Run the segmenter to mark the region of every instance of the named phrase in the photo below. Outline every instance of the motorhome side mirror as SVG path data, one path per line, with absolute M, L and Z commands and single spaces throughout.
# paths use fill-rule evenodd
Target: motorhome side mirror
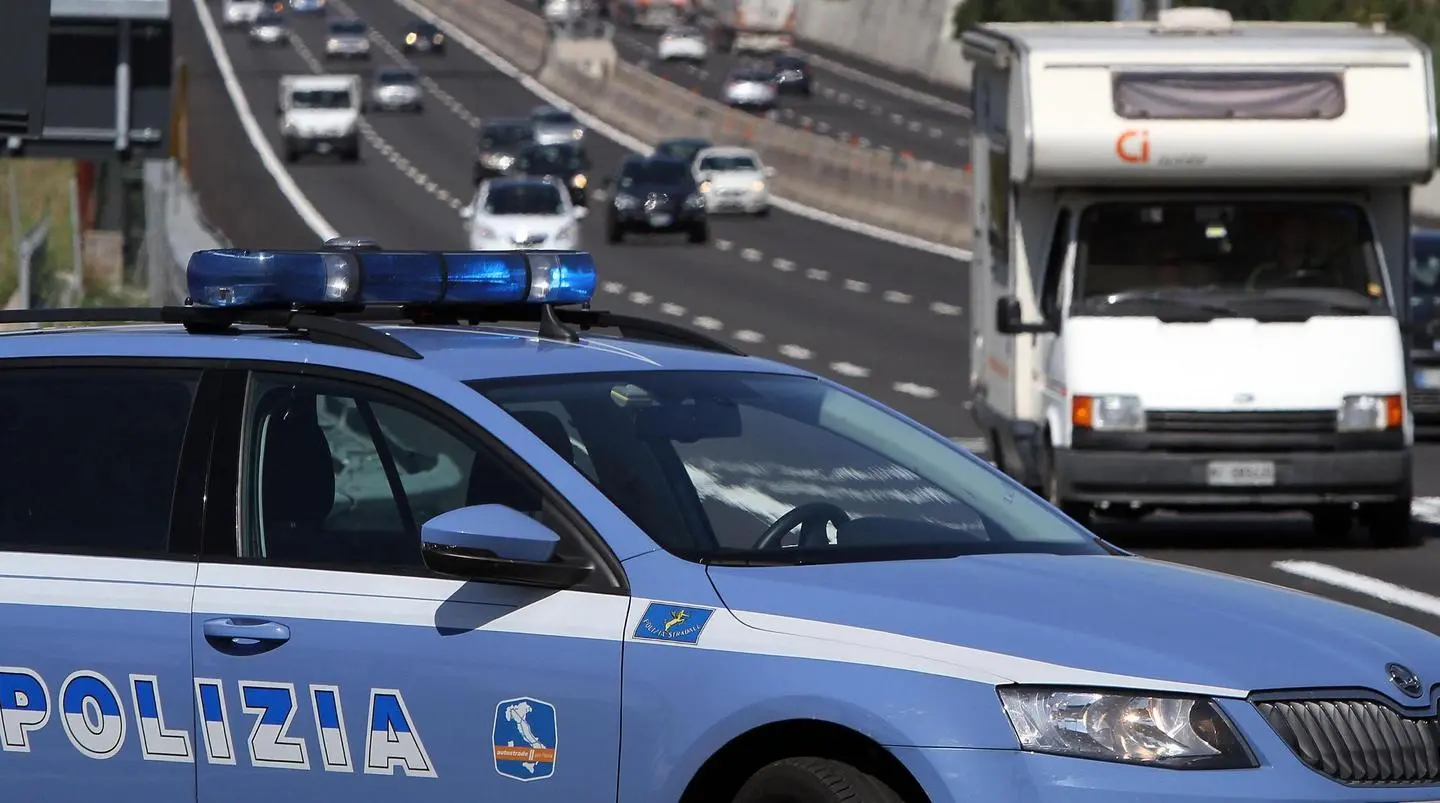
M 1037 324 L 1028 324 L 1023 321 L 1022 310 L 1019 299 L 1012 296 L 1004 296 L 997 300 L 995 315 L 997 331 L 1002 334 L 1009 335 L 1048 333 L 1058 331 L 1058 326 L 1049 322 Z
M 434 571 L 461 579 L 556 588 L 570 587 L 582 581 L 593 572 L 592 565 L 564 559 L 556 554 L 561 537 L 547 526 L 512 508 L 492 504 L 465 507 L 440 514 L 421 526 L 422 553 L 425 564 Z

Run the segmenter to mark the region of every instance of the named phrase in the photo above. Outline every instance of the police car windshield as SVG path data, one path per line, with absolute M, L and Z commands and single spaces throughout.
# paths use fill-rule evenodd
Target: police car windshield
M 1104 554 L 1108 551 L 1096 538 L 1030 496 L 987 465 L 920 430 L 877 405 L 809 378 L 765 374 L 661 371 L 630 374 L 490 380 L 471 385 L 528 425 L 666 550 L 691 560 L 740 564 L 838 562 L 1003 553 Z M 795 532 L 764 534 L 781 527 Z
M 486 198 L 485 205 L 486 212 L 493 215 L 556 215 L 564 213 L 564 205 L 559 191 L 551 183 L 533 182 L 500 185 L 492 187 Z
M 300 90 L 291 94 L 291 107 L 298 109 L 338 109 L 349 108 L 351 104 L 349 92 L 342 90 Z

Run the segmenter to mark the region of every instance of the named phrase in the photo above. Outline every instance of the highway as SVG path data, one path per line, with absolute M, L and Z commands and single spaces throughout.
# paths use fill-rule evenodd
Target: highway
M 751 353 L 803 365 L 855 386 L 954 438 L 977 435 L 964 406 L 968 376 L 966 337 L 966 264 L 911 250 L 778 212 L 767 220 L 716 221 L 709 246 L 689 246 L 663 239 L 615 248 L 602 242 L 599 213 L 586 223 L 586 244 L 601 265 L 603 293 L 596 306 L 663 317 L 725 337 Z M 419 61 L 433 83 L 424 115 L 370 116 L 360 165 L 308 161 L 287 169 L 304 200 L 340 233 L 375 237 L 383 246 L 462 249 L 466 243 L 456 210 L 471 191 L 469 176 L 475 122 L 479 117 L 522 115 L 541 101 L 473 55 L 455 46 L 444 58 Z M 1440 594 L 1433 567 L 1440 559 L 1440 540 L 1416 550 L 1311 549 L 1305 518 L 1241 518 L 1102 527 L 1100 532 L 1145 555 L 1301 588 L 1389 613 L 1431 630 L 1440 630 L 1440 598 L 1394 590 L 1387 583 Z M 241 247 L 314 247 L 318 236 L 280 191 L 246 136 L 191 0 L 173 5 L 177 52 L 191 65 L 192 176 L 207 216 Z M 274 145 L 278 140 L 274 114 L 278 77 L 320 68 L 321 20 L 298 20 L 294 48 L 251 49 L 240 32 L 222 35 L 243 98 Z M 1440 446 L 1419 448 L 1417 491 L 1421 527 L 1440 518 Z M 401 33 L 410 16 L 388 0 L 346 0 L 389 43 Z M 616 145 L 597 140 L 590 145 L 598 165 L 611 165 L 622 153 Z M 380 47 L 372 64 L 348 67 L 365 72 L 395 60 Z
M 802 50 L 810 55 L 814 74 L 814 91 L 811 98 L 783 95 L 773 118 L 779 122 L 866 147 L 878 148 L 941 165 L 960 166 L 968 161 L 968 119 L 964 92 L 886 70 L 828 49 L 806 46 Z M 659 33 L 620 27 L 614 39 L 620 58 L 645 67 L 665 79 L 718 100 L 727 75 L 736 67 L 763 62 L 763 58 L 713 52 L 705 64 L 664 63 L 655 58 Z M 534 14 L 535 4 L 526 0 L 510 0 L 518 7 Z

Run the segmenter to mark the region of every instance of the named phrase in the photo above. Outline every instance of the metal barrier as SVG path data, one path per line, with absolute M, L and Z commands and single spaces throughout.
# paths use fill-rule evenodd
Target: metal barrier
M 184 270 L 193 251 L 229 247 L 229 241 L 205 219 L 187 177 L 174 160 L 151 160 L 144 165 L 144 185 L 146 230 L 140 256 L 141 266 L 145 273 L 150 303 L 157 305 L 182 303 L 188 295 Z

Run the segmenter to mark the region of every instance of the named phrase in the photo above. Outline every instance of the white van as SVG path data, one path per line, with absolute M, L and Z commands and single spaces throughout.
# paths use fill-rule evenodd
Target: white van
M 1154 510 L 1290 509 L 1310 512 L 1322 537 L 1347 538 L 1357 517 L 1378 545 L 1409 544 L 1413 425 L 1406 404 L 1407 371 L 1400 319 L 1407 307 L 1411 186 L 1428 180 L 1436 166 L 1435 100 L 1429 51 L 1409 38 L 1347 24 L 1236 23 L 1222 10 L 1183 7 L 1163 14 L 1158 22 L 990 24 L 964 34 L 965 53 L 974 64 L 972 166 L 975 183 L 971 379 L 974 414 L 999 465 L 1083 523 L 1092 513 L 1135 518 Z

